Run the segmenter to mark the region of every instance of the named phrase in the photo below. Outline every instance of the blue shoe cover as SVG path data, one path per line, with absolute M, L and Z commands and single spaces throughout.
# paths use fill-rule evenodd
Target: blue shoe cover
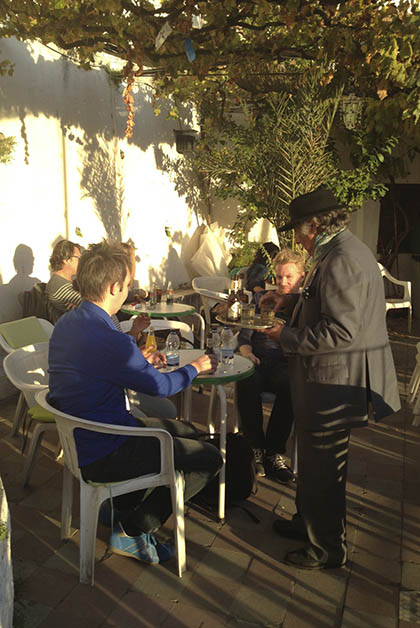
M 121 555 L 134 558 L 139 561 L 151 564 L 159 564 L 159 557 L 156 545 L 156 540 L 153 535 L 144 533 L 137 536 L 127 536 L 120 523 L 114 529 L 110 538 L 110 547 L 113 552 Z

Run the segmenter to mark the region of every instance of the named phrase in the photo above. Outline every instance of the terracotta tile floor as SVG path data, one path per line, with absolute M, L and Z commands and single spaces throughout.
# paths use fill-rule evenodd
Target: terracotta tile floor
M 416 626 L 420 621 L 420 430 L 411 426 L 412 414 L 405 401 L 407 384 L 414 366 L 415 344 L 420 340 L 420 320 L 416 321 L 412 335 L 406 335 L 406 318 L 389 318 L 390 335 L 398 373 L 403 409 L 381 424 L 353 432 L 349 462 L 348 509 L 350 559 L 347 568 L 314 573 L 296 570 L 281 561 L 286 550 L 295 544 L 275 536 L 270 527 L 274 515 L 293 513 L 294 486 L 285 487 L 263 478 L 258 491 L 246 504 L 261 521 L 257 525 L 242 509 L 230 509 L 224 526 L 205 513 L 190 508 L 186 520 L 188 571 L 182 580 L 175 575 L 175 560 L 163 566 L 150 567 L 119 556 L 106 554 L 107 530 L 99 525 L 96 553 L 95 587 L 78 583 L 78 529 L 69 542 L 61 542 L 59 536 L 62 465 L 54 460 L 54 438 L 44 443 L 30 486 L 26 490 L 20 487 L 22 468 L 21 437 L 9 437 L 15 398 L 0 402 L 0 467 L 12 517 L 12 554 L 15 572 L 16 608 L 15 624 L 17 628 L 136 628 L 140 627 L 197 628 L 280 626 L 285 628 L 328 627 L 359 628 Z M 194 416 L 205 416 L 209 396 L 194 392 Z M 79 525 L 76 505 L 72 524 Z M 170 523 L 161 531 L 164 536 L 170 534 Z

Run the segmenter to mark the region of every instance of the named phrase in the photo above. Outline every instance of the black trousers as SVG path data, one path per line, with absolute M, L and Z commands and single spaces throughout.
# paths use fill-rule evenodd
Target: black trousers
M 340 563 L 345 562 L 347 557 L 346 534 L 346 494 L 347 464 L 350 428 L 320 432 L 308 432 L 297 429 L 298 447 L 298 471 L 296 501 L 297 511 L 295 521 L 298 526 L 304 524 L 309 540 L 307 551 L 314 558 L 323 562 Z
M 237 383 L 238 405 L 243 431 L 253 448 L 267 449 L 269 453 L 285 454 L 287 443 L 293 424 L 293 413 L 287 364 L 274 359 L 263 359 L 260 365 L 256 366 L 254 374 L 250 377 Z M 263 416 L 261 396 L 261 392 L 272 392 L 277 396 L 273 405 L 266 433 L 263 430 Z
M 221 454 L 215 446 L 197 440 L 200 433 L 192 424 L 180 421 L 145 417 L 137 420 L 140 427 L 163 428 L 173 436 L 175 468 L 184 472 L 185 487 L 184 500 L 188 500 L 202 489 L 220 470 L 222 463 Z M 121 481 L 142 475 L 159 471 L 160 467 L 159 441 L 155 438 L 129 437 L 121 447 L 101 459 L 83 467 L 81 471 L 84 479 L 100 482 Z M 149 490 L 145 490 L 129 493 L 116 497 L 114 503 L 119 513 L 119 518 L 126 533 L 130 536 L 157 531 L 169 517 L 172 511 L 170 488 L 162 486 Z

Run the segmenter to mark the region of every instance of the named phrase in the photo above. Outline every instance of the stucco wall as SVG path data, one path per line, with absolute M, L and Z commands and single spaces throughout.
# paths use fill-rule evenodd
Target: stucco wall
M 173 129 L 179 125 L 166 118 L 167 106 L 158 118 L 153 113 L 151 88 L 147 85 L 140 86 L 135 95 L 136 125 L 133 139 L 129 142 L 123 139 L 126 114 L 119 89 L 111 84 L 104 70 L 85 72 L 61 56 L 38 44 L 29 45 L 10 40 L 2 40 L 2 55 L 16 63 L 13 76 L 0 78 L 0 132 L 17 137 L 17 145 L 13 161 L 0 167 L 0 322 L 12 319 L 20 314 L 15 295 L 40 280 L 49 280 L 48 260 L 56 240 L 65 237 L 85 245 L 105 237 L 132 238 L 136 244 L 141 261 L 137 273 L 139 284 L 147 288 L 154 279 L 163 282 L 170 279 L 175 286 L 189 280 L 182 258 L 189 239 L 203 219 L 199 206 L 192 207 L 185 195 L 189 185 L 180 186 L 180 178 L 169 174 L 170 161 L 181 158 L 175 151 Z M 165 227 L 170 227 L 171 237 L 165 235 Z M 185 123 L 190 115 L 185 111 Z

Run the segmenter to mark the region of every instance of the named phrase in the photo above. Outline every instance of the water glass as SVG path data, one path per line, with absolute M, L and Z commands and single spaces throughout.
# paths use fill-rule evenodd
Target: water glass
M 255 312 L 255 305 L 253 304 L 242 304 L 241 311 L 241 322 L 244 324 L 254 324 Z
M 274 309 L 270 306 L 265 306 L 263 305 L 260 310 L 261 323 L 264 325 L 273 325 L 275 320 L 275 313 Z

